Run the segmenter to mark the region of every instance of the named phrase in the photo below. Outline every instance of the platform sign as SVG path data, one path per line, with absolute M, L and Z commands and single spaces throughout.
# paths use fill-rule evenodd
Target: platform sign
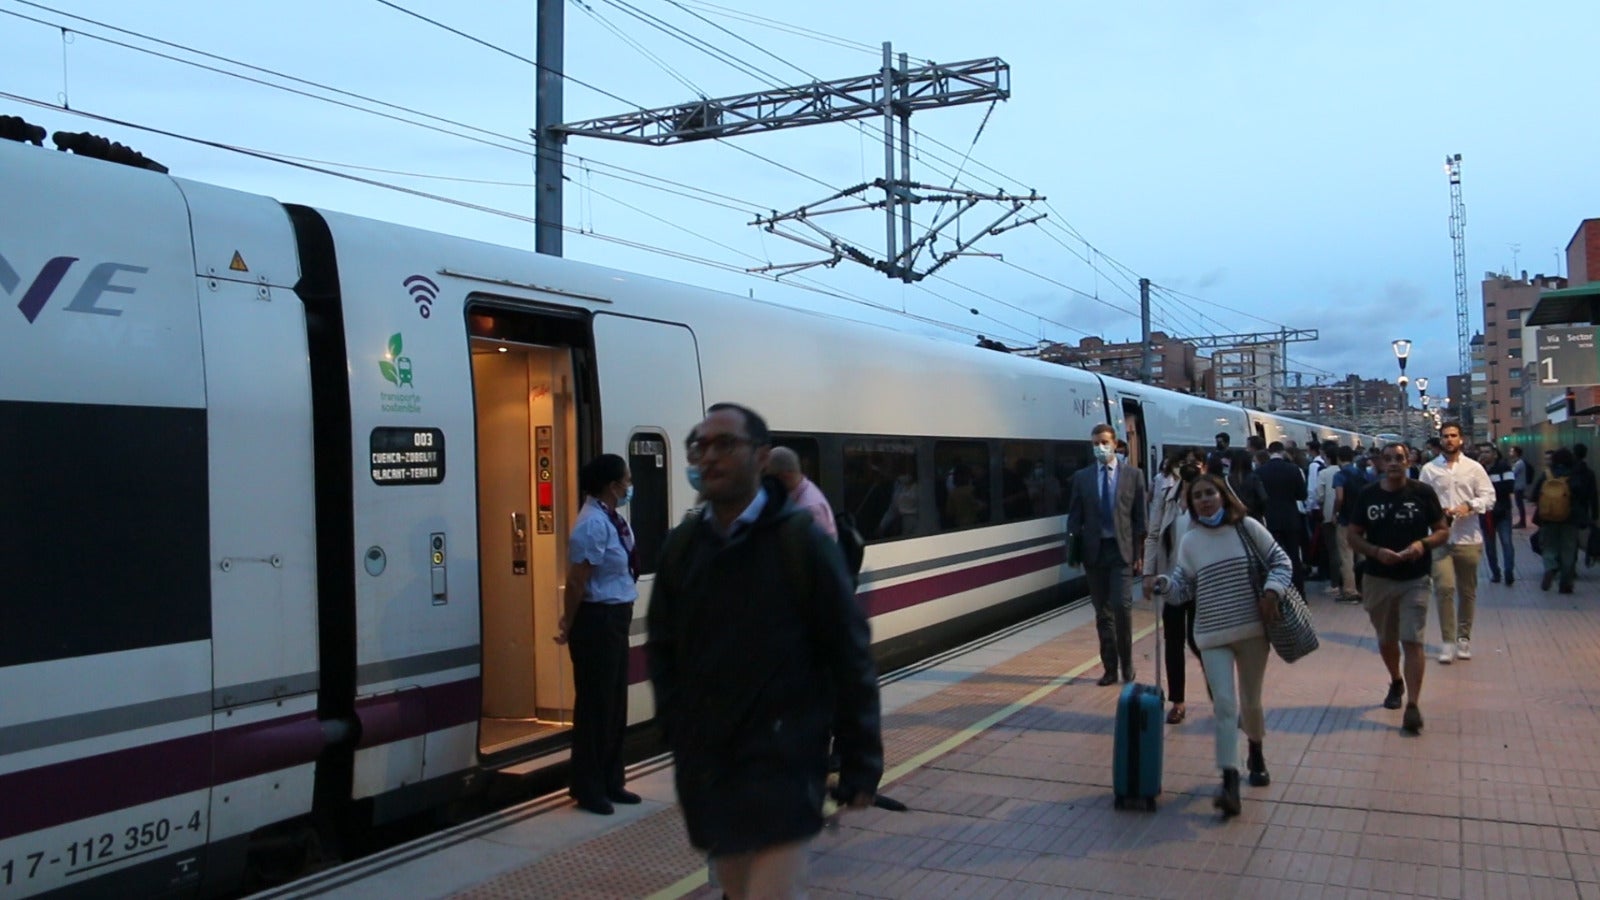
M 1576 327 L 1544 327 L 1539 330 L 1537 338 L 1537 382 L 1543 386 L 1575 386 L 1600 384 L 1600 356 L 1597 352 L 1596 329 L 1592 326 Z

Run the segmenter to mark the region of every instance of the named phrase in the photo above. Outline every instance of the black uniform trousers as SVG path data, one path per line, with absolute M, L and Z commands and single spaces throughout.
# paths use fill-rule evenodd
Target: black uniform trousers
M 583 802 L 603 799 L 626 788 L 621 751 L 627 716 L 628 637 L 633 614 L 633 603 L 606 604 L 584 601 L 579 607 L 568 640 L 574 671 L 574 700 L 571 754 L 571 795 Z

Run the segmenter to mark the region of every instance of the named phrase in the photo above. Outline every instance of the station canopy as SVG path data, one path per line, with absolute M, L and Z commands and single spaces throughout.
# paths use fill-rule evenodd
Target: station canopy
M 1592 281 L 1583 285 L 1543 292 L 1524 323 L 1528 326 L 1541 326 L 1583 324 L 1600 325 L 1600 281 Z

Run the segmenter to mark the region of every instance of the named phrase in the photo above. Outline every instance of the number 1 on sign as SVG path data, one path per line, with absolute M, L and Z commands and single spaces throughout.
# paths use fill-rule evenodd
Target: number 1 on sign
M 1543 368 L 1543 372 L 1540 380 L 1541 384 L 1555 384 L 1557 381 L 1554 370 L 1554 359 L 1549 357 L 1540 360 L 1540 364 Z

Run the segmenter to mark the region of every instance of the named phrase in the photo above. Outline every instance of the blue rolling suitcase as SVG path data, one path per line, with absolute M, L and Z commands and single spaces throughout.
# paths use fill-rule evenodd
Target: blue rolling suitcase
M 1117 705 L 1114 739 L 1113 783 L 1115 808 L 1155 810 L 1157 796 L 1161 794 L 1165 719 L 1160 664 L 1163 651 L 1160 641 L 1160 622 L 1158 609 L 1156 634 L 1156 685 L 1130 683 L 1123 686 Z

